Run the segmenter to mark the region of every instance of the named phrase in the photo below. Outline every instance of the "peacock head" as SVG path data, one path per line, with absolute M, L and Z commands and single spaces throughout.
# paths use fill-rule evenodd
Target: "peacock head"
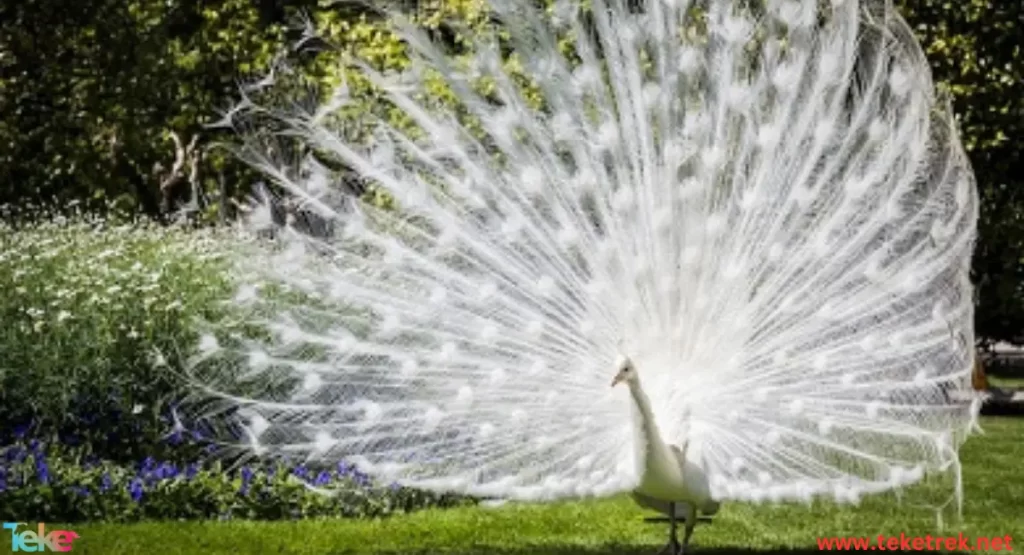
M 621 382 L 626 382 L 631 385 L 637 383 L 638 379 L 636 370 L 632 360 L 627 357 L 620 357 L 617 364 L 617 372 L 612 382 L 611 386 L 614 387 Z

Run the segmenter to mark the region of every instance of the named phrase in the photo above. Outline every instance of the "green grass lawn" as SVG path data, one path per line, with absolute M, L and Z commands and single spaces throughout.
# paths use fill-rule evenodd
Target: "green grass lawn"
M 988 379 L 990 386 L 996 387 L 1013 389 L 1024 388 L 1024 377 L 1018 376 L 1009 376 L 989 375 Z
M 82 536 L 75 543 L 74 552 L 98 555 L 158 553 L 164 555 L 291 554 L 361 554 L 436 553 L 518 555 L 616 554 L 653 555 L 665 541 L 666 525 L 643 522 L 644 515 L 626 496 L 609 500 L 539 505 L 510 504 L 499 508 L 468 508 L 428 511 L 377 521 L 335 520 L 260 523 L 246 522 L 151 522 L 132 525 L 82 525 L 70 527 Z M 856 507 L 838 507 L 831 504 L 762 506 L 734 503 L 725 505 L 713 524 L 697 527 L 692 545 L 694 553 L 818 553 L 817 537 L 894 535 L 923 536 L 937 533 L 934 513 L 900 506 L 881 498 L 871 498 Z M 965 498 L 963 527 L 948 527 L 941 535 L 1010 536 L 1024 543 L 1024 419 L 988 417 L 981 421 L 986 434 L 972 437 L 963 449 Z

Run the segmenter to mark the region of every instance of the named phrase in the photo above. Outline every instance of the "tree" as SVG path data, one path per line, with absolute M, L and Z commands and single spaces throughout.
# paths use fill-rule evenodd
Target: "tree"
M 278 2 L 239 0 L 200 2 L 193 0 L 86 0 L 70 3 L 47 0 L 28 0 L 0 5 L 0 132 L 0 203 L 81 201 L 104 205 L 111 202 L 153 217 L 165 216 L 179 199 L 197 191 L 204 172 L 223 170 L 232 163 L 219 156 L 204 161 L 205 148 L 218 134 L 203 125 L 216 118 L 218 109 L 237 89 L 240 77 L 267 69 L 279 46 L 285 9 Z
M 984 0 L 902 0 L 901 6 L 908 21 L 914 28 L 931 63 L 936 80 L 951 92 L 964 143 L 977 178 L 981 199 L 978 243 L 973 266 L 973 277 L 978 289 L 976 328 L 984 346 L 996 341 L 1024 344 L 1024 158 L 1016 138 L 1024 135 L 1024 50 L 1019 29 L 1024 28 L 1024 2 L 991 2 Z

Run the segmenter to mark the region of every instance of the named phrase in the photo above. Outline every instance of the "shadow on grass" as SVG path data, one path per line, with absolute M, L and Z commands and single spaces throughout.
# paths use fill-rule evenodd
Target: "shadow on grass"
M 982 405 L 981 414 L 985 416 L 1014 416 L 1019 417 L 1024 416 L 1024 403 L 1017 401 L 1011 401 L 1006 394 L 997 395 L 995 393 L 990 400 Z
M 603 546 L 569 546 L 525 544 L 515 548 L 484 546 L 463 548 L 443 551 L 422 549 L 405 551 L 381 551 L 378 555 L 425 555 L 432 554 L 459 555 L 627 555 L 658 555 L 661 546 L 647 545 L 643 546 L 610 544 Z M 777 548 L 767 547 L 759 549 L 755 548 L 714 546 L 708 547 L 692 544 L 686 555 L 806 555 L 817 554 L 829 551 L 812 548 Z M 336 551 L 330 555 L 343 555 L 352 552 L 348 551 Z M 854 551 L 842 551 L 837 549 L 832 551 L 841 553 Z

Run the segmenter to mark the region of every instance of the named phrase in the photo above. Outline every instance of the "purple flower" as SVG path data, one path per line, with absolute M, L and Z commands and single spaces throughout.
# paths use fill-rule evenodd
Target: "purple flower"
M 77 496 L 82 497 L 87 497 L 91 494 L 87 487 L 79 486 L 73 486 L 71 489 Z
M 45 484 L 49 484 L 50 480 L 50 475 L 48 465 L 45 460 L 41 459 L 36 461 L 36 471 L 37 477 L 41 483 Z
M 101 480 L 100 491 L 104 492 L 112 487 L 112 481 L 109 473 L 105 472 L 102 475 Z
M 254 473 L 250 467 L 246 465 L 242 467 L 240 472 L 242 480 L 239 491 L 244 496 L 248 494 L 251 483 Z
M 144 491 L 144 487 L 142 481 L 137 478 L 134 478 L 127 487 L 132 500 L 136 502 L 139 502 L 143 496 Z
M 147 456 L 143 461 L 140 468 L 141 471 L 146 472 L 153 470 L 156 464 L 155 459 L 151 456 Z
M 11 447 L 6 450 L 5 456 L 8 462 L 21 462 L 24 458 L 25 454 L 25 450 L 23 448 L 14 446 L 16 447 Z
M 390 484 L 389 489 L 393 492 L 400 490 L 402 487 L 398 482 L 394 482 Z
M 299 464 L 293 471 L 294 475 L 300 478 L 306 478 L 308 475 L 308 471 L 304 464 Z
M 186 467 L 185 474 L 186 479 L 190 480 L 196 476 L 199 470 L 197 463 L 191 463 Z
M 34 454 L 38 454 L 40 452 L 42 444 L 38 439 L 32 439 L 29 443 L 29 448 Z
M 327 484 L 331 481 L 331 477 L 329 472 L 325 471 L 321 471 L 317 476 L 314 482 L 314 485 L 319 486 L 323 486 Z
M 351 471 L 351 467 L 344 461 L 339 461 L 337 465 L 337 472 L 339 477 L 344 477 L 348 475 Z
M 179 473 L 177 467 L 173 463 L 167 462 L 162 462 L 154 471 L 156 478 L 161 480 L 166 479 L 174 479 Z
M 180 430 L 176 430 L 168 436 L 168 441 L 171 445 L 176 446 L 182 443 L 183 438 L 182 434 Z
M 7 489 L 7 484 L 5 480 L 4 479 L 0 479 L 0 493 L 5 492 Z
M 14 427 L 14 434 L 15 438 L 19 439 L 23 439 L 28 432 L 30 425 L 28 424 L 22 424 Z
M 203 439 L 204 435 L 198 430 L 192 430 L 191 433 L 192 437 L 195 441 L 199 441 Z

